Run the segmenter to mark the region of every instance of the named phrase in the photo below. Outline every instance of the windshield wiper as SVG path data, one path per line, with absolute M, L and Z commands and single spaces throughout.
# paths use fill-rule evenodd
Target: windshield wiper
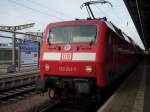
M 94 41 L 95 40 L 91 40 L 89 44 L 90 46 L 93 45 Z
M 49 29 L 49 31 L 47 41 L 48 45 L 51 45 L 50 41 L 49 37 L 50 38 L 51 29 Z
M 93 43 L 96 41 L 96 36 L 93 37 L 95 38 L 91 40 L 89 44 L 90 46 L 94 44 Z
M 47 44 L 50 45 L 51 45 L 50 41 L 49 40 L 49 36 L 47 39 Z

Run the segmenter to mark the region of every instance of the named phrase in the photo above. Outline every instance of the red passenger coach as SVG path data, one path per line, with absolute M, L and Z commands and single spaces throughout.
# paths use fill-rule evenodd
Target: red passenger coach
M 111 85 L 114 81 L 122 76 L 128 70 L 135 65 L 136 59 L 135 54 L 136 48 L 131 41 L 128 36 L 124 34 L 111 23 L 102 19 L 100 20 L 80 20 L 61 22 L 49 24 L 46 28 L 44 35 L 43 42 L 41 50 L 40 59 L 40 72 L 41 70 L 39 85 L 41 89 L 45 90 L 49 90 L 49 94 L 52 98 L 56 96 L 77 96 L 83 94 L 88 94 L 91 96 L 99 96 L 101 90 L 107 86 Z

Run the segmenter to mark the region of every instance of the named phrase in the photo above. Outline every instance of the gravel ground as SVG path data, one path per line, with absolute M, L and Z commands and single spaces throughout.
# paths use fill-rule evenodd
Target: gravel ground
M 0 112 L 39 112 L 39 110 L 43 109 L 43 108 L 48 106 L 49 104 L 50 106 L 50 101 L 48 96 L 46 92 L 44 95 L 45 96 L 40 96 L 40 94 L 37 94 L 30 97 L 27 97 L 26 99 L 18 101 L 18 102 L 11 104 L 0 106 Z

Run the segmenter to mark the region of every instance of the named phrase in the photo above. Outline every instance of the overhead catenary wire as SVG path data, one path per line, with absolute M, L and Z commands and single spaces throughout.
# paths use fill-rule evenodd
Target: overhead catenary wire
M 63 17 L 68 18 L 75 18 L 75 17 L 68 15 L 64 13 L 51 8 L 47 6 L 36 1 L 29 0 L 25 0 L 27 1 L 34 4 L 49 10 L 50 11 L 52 11 L 57 14 L 61 16 L 63 15 Z
M 100 13 L 101 12 L 105 15 L 109 17 L 109 13 L 108 15 L 107 11 L 105 12 L 96 5 L 95 6 L 99 11 L 100 9 Z M 117 21 L 121 21 L 123 19 L 118 16 L 117 15 L 116 13 L 115 16 L 113 16 Z
M 13 0 L 7 0 L 10 2 L 17 5 L 28 9 L 41 14 L 45 15 L 49 17 L 54 18 L 58 20 L 65 20 L 63 18 L 52 15 L 51 15 L 48 13 L 41 11 L 37 9 L 32 8 L 21 3 L 17 2 Z
M 141 25 L 141 29 L 142 29 L 142 35 L 144 37 L 144 30 L 143 29 L 142 19 L 141 19 L 140 11 L 139 11 L 139 4 L 138 4 L 138 0 L 136 0 L 137 9 L 139 14 L 139 18 L 140 18 L 140 25 Z M 97 6 L 95 3 L 94 6 L 101 11 L 104 14 L 104 17 L 106 15 L 106 17 L 108 17 L 108 19 L 110 19 L 110 16 L 107 11 L 104 12 L 101 8 Z M 119 16 L 116 13 L 115 16 L 113 16 L 113 19 L 115 19 L 116 21 L 120 21 L 122 23 L 122 20 L 124 19 L 123 17 Z M 89 2 L 89 1 L 92 2 L 92 0 L 86 0 L 84 2 Z M 127 19 L 127 24 L 126 24 L 128 26 L 128 22 L 130 22 L 130 20 L 129 19 Z M 145 39 L 143 38 L 144 41 L 143 44 L 144 43 L 144 45 L 147 44 L 145 43 Z M 134 27 L 135 28 L 135 32 L 137 32 L 137 30 L 136 30 L 135 26 Z M 124 25 L 122 24 L 122 27 L 124 27 Z M 117 26 L 119 26 L 118 24 Z M 133 31 L 133 29 L 132 30 Z M 83 1 L 83 0 L 82 0 Z M 114 10 L 115 11 L 115 10 Z M 112 17 L 112 16 L 111 16 Z M 131 18 L 130 18 L 131 19 Z M 137 33 L 138 34 L 138 33 Z M 131 34 L 130 34 L 131 35 Z M 138 35 L 139 36 L 139 35 Z M 134 36 L 133 36 L 134 37 Z M 137 43 L 138 43 L 138 42 Z

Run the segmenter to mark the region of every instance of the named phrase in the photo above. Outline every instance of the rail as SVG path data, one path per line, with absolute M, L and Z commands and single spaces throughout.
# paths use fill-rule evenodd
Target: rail
M 5 76 L 5 75 L 0 76 L 0 91 L 2 91 L 14 88 L 25 85 L 33 83 L 35 83 L 35 82 L 39 77 L 39 73 L 35 72 L 28 72 L 25 74 L 13 74 Z
M 35 89 L 35 82 L 38 80 L 39 76 L 39 72 L 28 72 L 25 74 L 13 74 L 5 76 L 6 75 L 1 76 L 0 79 L 0 103 L 6 100 L 8 100 L 19 96 L 20 95 L 27 94 L 25 93 L 33 92 Z

